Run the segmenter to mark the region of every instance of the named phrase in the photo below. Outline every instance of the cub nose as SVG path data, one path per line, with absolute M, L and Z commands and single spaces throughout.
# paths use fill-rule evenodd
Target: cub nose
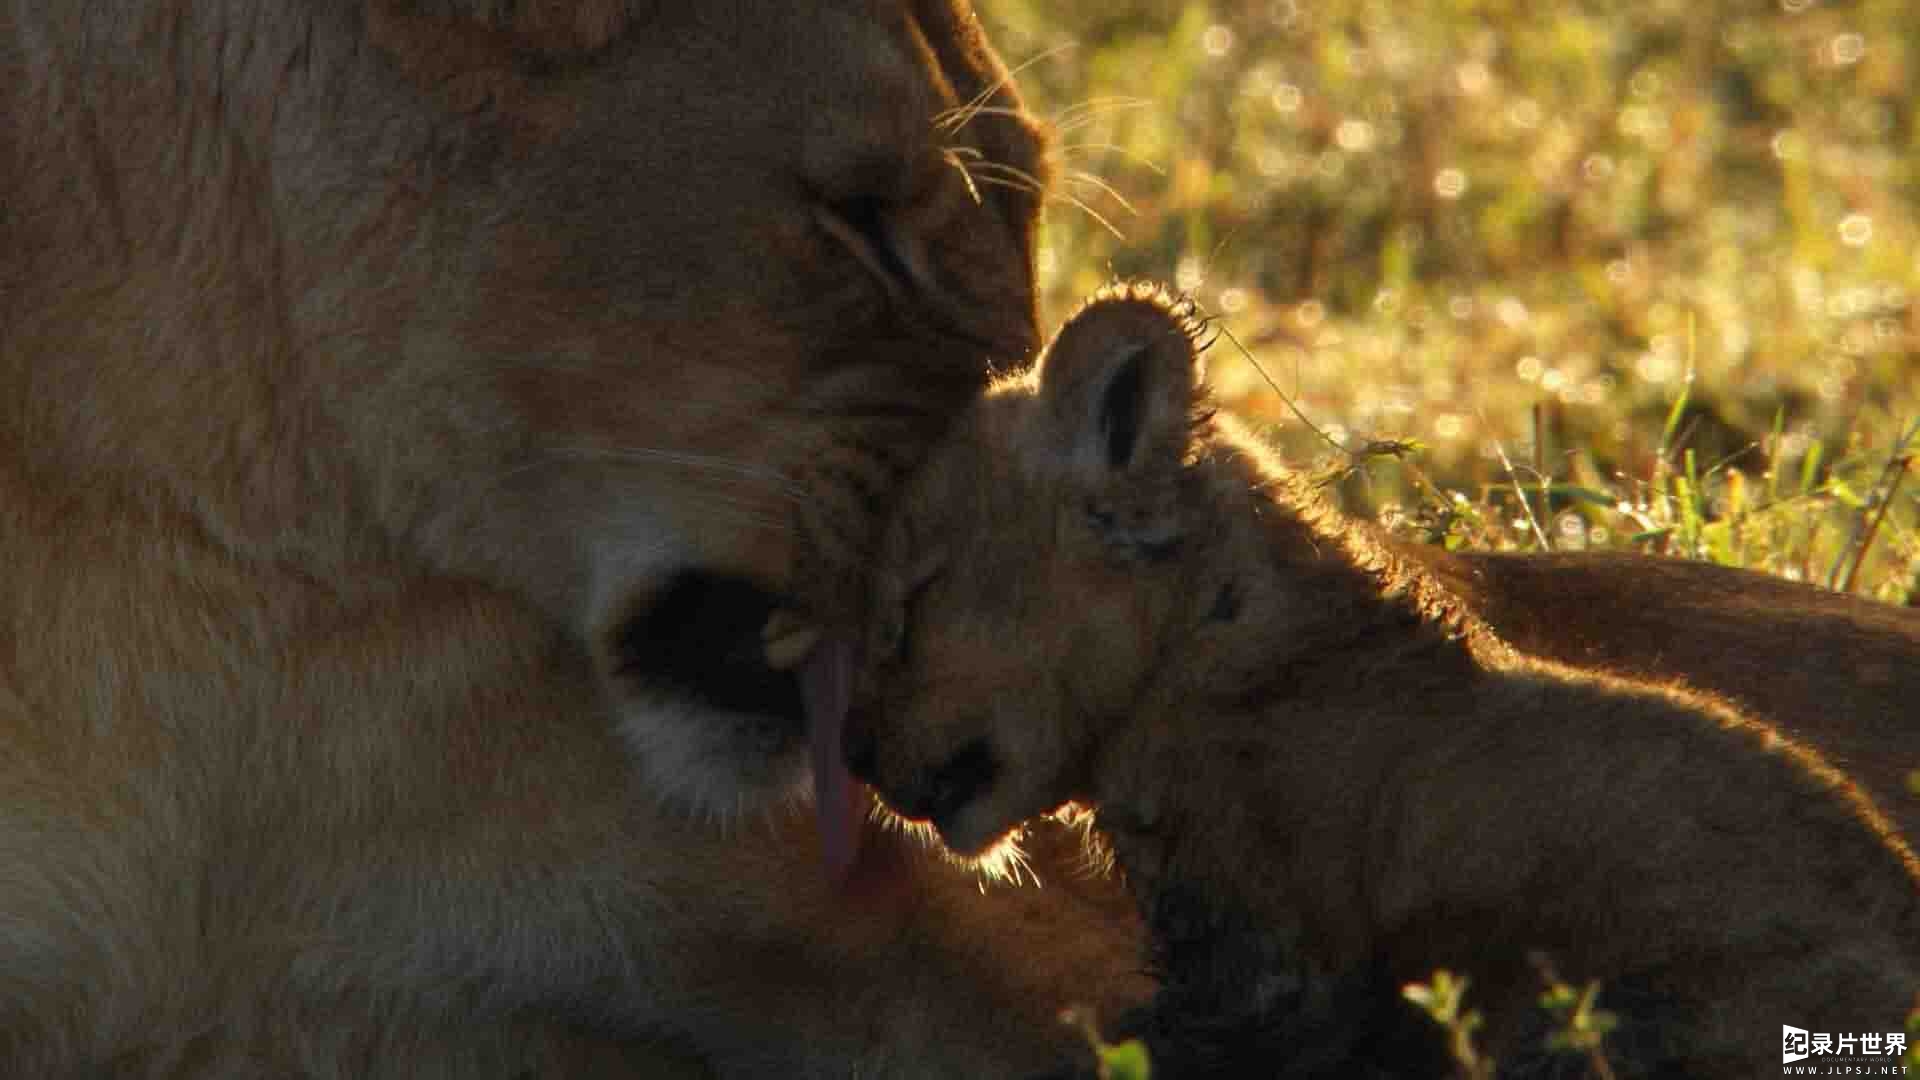
M 912 786 L 913 798 L 899 808 L 909 816 L 933 821 L 937 825 L 945 823 L 988 789 L 997 776 L 999 765 L 988 740 L 983 737 L 971 740 L 941 765 L 923 770 L 915 777 Z

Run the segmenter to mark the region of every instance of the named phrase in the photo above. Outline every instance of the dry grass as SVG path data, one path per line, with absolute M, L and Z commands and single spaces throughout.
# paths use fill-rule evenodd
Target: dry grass
M 1438 4 L 981 0 L 999 48 L 1018 63 L 1031 104 L 1057 118 L 1066 195 L 1050 212 L 1040 265 L 1054 315 L 1113 275 L 1158 277 L 1192 293 L 1233 334 L 1212 352 L 1215 382 L 1241 414 L 1265 420 L 1296 459 L 1325 462 L 1349 508 L 1448 544 L 1503 548 L 1629 547 L 1762 569 L 1905 604 L 1920 594 L 1920 478 L 1907 477 L 1920 444 L 1920 117 L 1908 90 L 1920 73 L 1920 28 L 1899 4 L 1664 2 L 1640 5 Z

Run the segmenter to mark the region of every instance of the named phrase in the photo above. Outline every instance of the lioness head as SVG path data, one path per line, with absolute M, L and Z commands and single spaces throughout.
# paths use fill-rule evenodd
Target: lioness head
M 847 740 L 847 761 L 903 815 L 932 821 L 955 850 L 978 853 L 1025 818 L 1092 793 L 1093 756 L 1104 739 L 1126 720 L 1157 670 L 1204 655 L 1213 664 L 1252 666 L 1256 660 L 1218 630 L 1244 601 L 1231 567 L 1260 549 L 1227 525 L 1253 505 L 1195 465 L 1200 456 L 1223 451 L 1206 437 L 1215 421 L 1204 406 L 1192 311 L 1152 289 L 1120 285 L 1100 295 L 1062 328 L 1034 373 L 998 384 L 964 417 L 914 481 L 885 539 L 868 651 L 873 672 Z
M 247 562 L 275 561 L 343 596 L 378 596 L 381 580 L 417 572 L 486 581 L 523 596 L 583 642 L 656 789 L 708 809 L 790 793 L 806 773 L 799 679 L 767 665 L 761 635 L 774 608 L 794 605 L 818 619 L 858 618 L 860 568 L 897 480 L 995 363 L 1021 363 L 1037 341 L 1030 256 L 1042 146 L 964 0 L 832 0 L 803 4 L 697 0 L 170 2 L 9 6 L 0 15 L 0 362 L 9 454 L 33 475 L 87 478 L 88 493 L 184 520 Z

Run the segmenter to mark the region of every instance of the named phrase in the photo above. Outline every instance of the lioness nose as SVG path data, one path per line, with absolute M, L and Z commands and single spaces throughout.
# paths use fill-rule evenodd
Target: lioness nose
M 923 770 L 914 783 L 916 805 L 907 809 L 911 815 L 943 823 L 983 793 L 993 783 L 998 771 L 997 760 L 987 739 L 982 737 L 970 741 L 944 763 L 931 769 Z

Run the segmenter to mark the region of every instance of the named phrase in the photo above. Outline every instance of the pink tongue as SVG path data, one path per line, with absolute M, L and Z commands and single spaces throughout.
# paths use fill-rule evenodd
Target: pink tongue
M 857 855 L 864 799 L 842 761 L 843 730 L 850 703 L 854 661 L 854 649 L 846 639 L 829 633 L 816 646 L 799 668 L 800 687 L 809 727 L 818 824 L 824 861 L 832 884 L 844 885 Z

